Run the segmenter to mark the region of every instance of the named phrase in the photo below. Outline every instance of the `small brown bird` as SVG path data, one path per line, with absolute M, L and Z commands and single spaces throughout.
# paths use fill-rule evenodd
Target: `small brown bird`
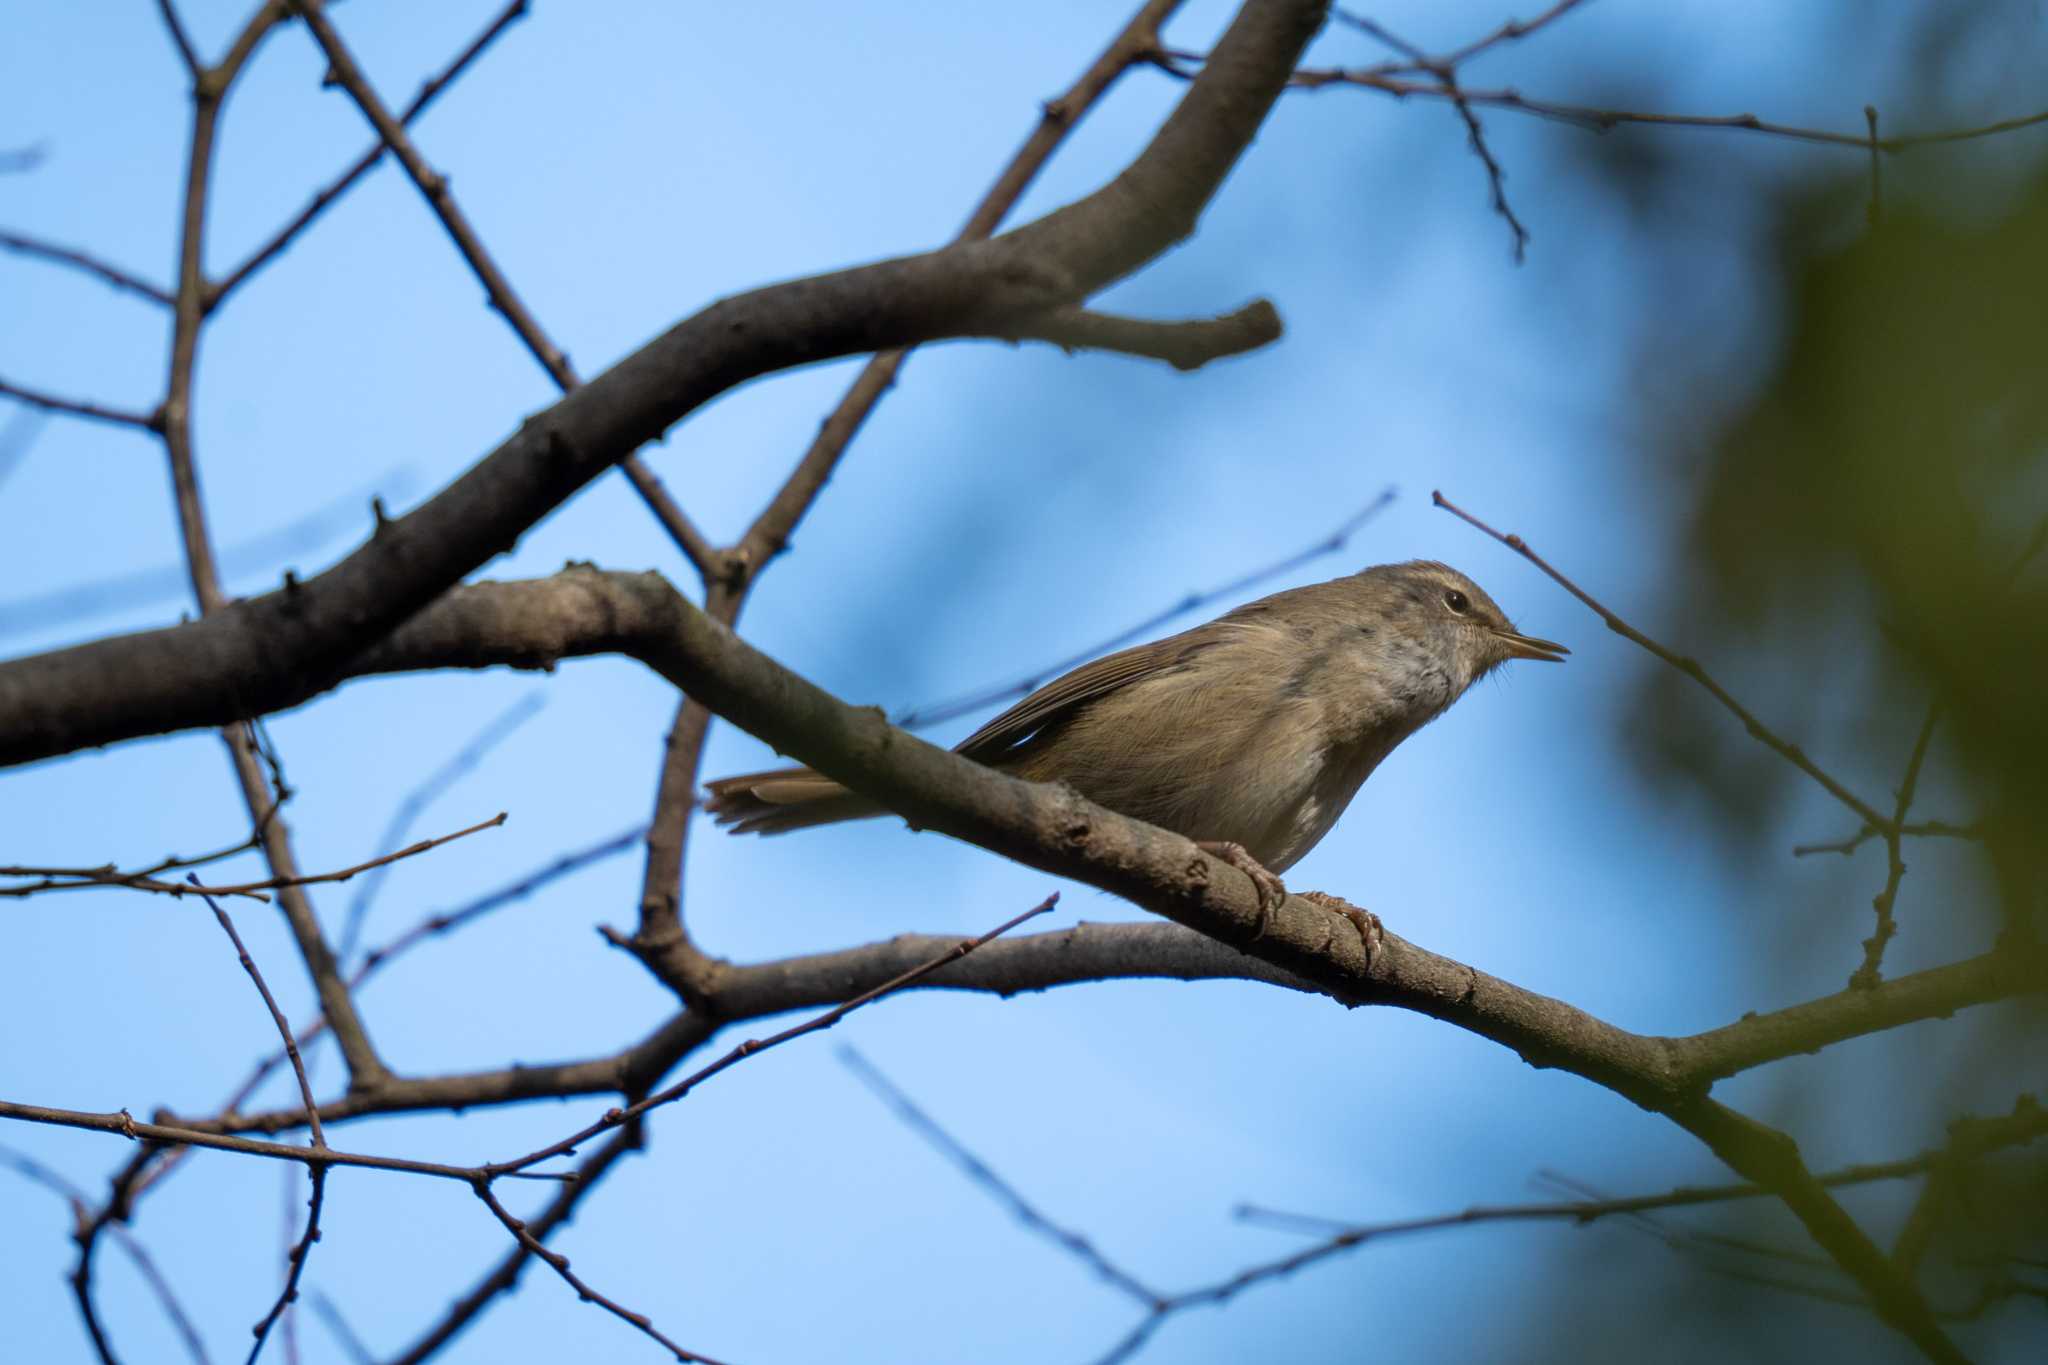
M 1278 878 L 1327 834 L 1373 769 L 1403 740 L 1442 713 L 1477 680 L 1510 658 L 1562 662 L 1565 646 L 1518 633 L 1492 599 L 1466 576 L 1441 563 L 1413 560 L 1271 595 L 1185 632 L 1093 661 L 1044 686 L 961 742 L 954 752 L 1029 781 L 1063 781 L 1102 806 L 1183 834 L 1251 874 L 1265 899 L 1284 894 Z M 710 782 L 708 810 L 735 831 L 767 834 L 884 814 L 884 808 L 810 769 L 788 767 Z

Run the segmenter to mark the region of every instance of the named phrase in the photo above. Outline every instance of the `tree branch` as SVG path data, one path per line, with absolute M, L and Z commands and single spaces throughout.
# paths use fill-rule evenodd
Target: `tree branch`
M 760 289 L 713 304 L 529 421 L 467 474 L 322 574 L 184 626 L 107 639 L 0 665 L 0 767 L 132 737 L 280 710 L 333 684 L 350 658 L 516 540 L 529 526 L 633 450 L 713 397 L 763 373 L 841 355 L 1013 328 L 1023 318 L 1073 303 L 1129 273 L 1192 231 L 1200 212 L 1254 133 L 1323 12 L 1313 0 L 1250 0 L 1217 47 L 1216 55 L 1142 154 L 1103 190 L 997 238 Z
M 161 431 L 162 418 L 159 412 L 146 413 L 110 407 L 92 401 L 67 398 L 0 379 L 0 395 L 46 412 L 75 417 L 152 432 Z
M 1105 350 L 1164 361 L 1181 371 L 1193 371 L 1217 359 L 1252 351 L 1278 340 L 1283 332 L 1278 313 L 1268 301 L 1260 300 L 1233 312 L 1210 319 L 1173 322 L 1132 318 L 1077 308 L 1059 309 L 1032 319 L 1009 334 L 1009 340 L 1042 340 L 1069 350 Z
M 11 231 L 0 230 L 0 248 L 65 265 L 92 275 L 117 289 L 127 291 L 166 307 L 173 303 L 170 294 L 160 286 L 86 253 Z

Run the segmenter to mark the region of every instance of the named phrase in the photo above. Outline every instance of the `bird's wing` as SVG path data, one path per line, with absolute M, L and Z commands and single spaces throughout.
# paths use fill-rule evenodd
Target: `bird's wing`
M 1221 638 L 1213 623 L 1166 639 L 1126 649 L 1078 667 L 1036 691 L 980 728 L 956 747 L 956 752 L 991 766 L 1044 729 L 1067 718 L 1083 706 L 1137 680 L 1175 667 Z

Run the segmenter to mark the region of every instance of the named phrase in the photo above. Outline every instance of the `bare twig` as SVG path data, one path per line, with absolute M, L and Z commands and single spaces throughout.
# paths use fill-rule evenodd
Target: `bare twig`
M 1886 882 L 1872 902 L 1876 922 L 1872 935 L 1863 942 L 1864 958 L 1848 982 L 1854 988 L 1869 988 L 1879 983 L 1883 955 L 1897 928 L 1893 909 L 1906 868 L 1901 852 L 1901 831 L 1915 795 L 1920 774 L 1940 713 L 1939 703 L 1931 703 L 1917 735 L 1896 798 L 1891 821 L 1881 830 L 1887 858 Z
M 1749 734 L 1807 775 L 1869 825 L 1882 831 L 1892 823 L 1816 764 L 1798 746 L 1782 739 L 1721 686 L 1696 660 L 1674 652 L 1628 624 L 1535 553 L 1518 535 L 1500 532 L 1452 503 L 1438 491 L 1431 493 L 1434 503 L 1521 555 L 1595 613 L 1612 630 L 1694 680 L 1742 723 Z
M 408 834 L 421 814 L 437 799 L 476 768 L 481 760 L 545 706 L 545 694 L 536 691 L 527 693 L 481 729 L 466 745 L 408 792 L 395 811 L 374 847 L 393 847 Z M 346 965 L 352 958 L 371 907 L 383 883 L 387 863 L 370 869 L 349 906 L 335 952 L 339 961 Z
M 1238 594 L 1345 548 L 1352 537 L 1396 499 L 1396 490 L 1390 485 L 1319 541 L 1284 558 L 1213 587 L 1191 592 L 1169 607 L 1076 654 L 1043 667 L 1027 677 L 962 696 L 899 713 L 893 723 L 907 729 L 928 727 L 1028 694 L 1044 682 L 1102 654 L 1148 636 L 1170 622 L 1211 603 Z
M 1166 1298 L 1108 1259 L 1087 1237 L 1053 1221 L 928 1114 L 853 1047 L 843 1044 L 838 1050 L 838 1058 L 905 1123 L 1004 1206 L 1020 1224 L 1068 1252 L 1107 1283 L 1155 1312 Z
M 95 402 L 68 398 L 0 379 L 0 395 L 49 413 L 76 417 L 151 432 L 161 431 L 161 413 L 145 413 L 103 405 Z
M 502 811 L 494 817 L 449 834 L 423 840 L 356 865 L 330 872 L 270 878 L 246 883 L 214 885 L 205 888 L 212 895 L 267 900 L 263 892 L 310 885 L 345 882 L 362 873 L 420 855 L 451 842 L 504 824 L 509 815 Z M 192 885 L 165 881 L 143 872 L 122 872 L 110 866 L 98 868 L 45 868 L 0 866 L 0 875 L 40 877 L 44 880 L 25 886 L 0 887 L 0 897 L 21 897 L 42 892 L 103 887 L 116 887 L 181 897 L 192 892 Z M 212 858 L 173 862 L 167 866 L 193 866 Z
M 318 1150 L 293 1144 L 205 1130 L 173 1123 L 147 1122 L 135 1119 L 126 1109 L 109 1112 L 79 1111 L 0 1099 L 0 1118 L 103 1133 L 147 1143 L 196 1147 L 311 1166 L 345 1167 L 443 1179 L 469 1184 L 476 1178 L 479 1168 L 345 1151 L 330 1147 Z M 521 1174 L 521 1178 L 543 1180 L 564 1178 L 553 1174 Z M 308 1117 L 303 1110 L 294 1113 L 301 1123 Z
M 235 928 L 229 915 L 194 875 L 188 879 L 209 907 L 234 947 L 241 964 L 257 990 L 283 1042 L 284 1050 L 290 1061 L 308 1117 L 311 1146 L 319 1153 L 328 1149 L 324 1131 L 305 1065 L 290 1027 L 262 975 Z M 279 1297 L 253 1330 L 254 1340 L 247 1362 L 251 1365 L 257 1360 L 273 1326 L 297 1297 L 298 1286 L 313 1243 L 318 1240 L 327 1168 L 317 1161 L 309 1164 L 310 1193 L 304 1234 L 288 1254 L 288 1273 Z
M 1560 19 L 1580 5 L 1584 0 L 1560 0 L 1531 20 L 1523 21 L 1510 18 L 1494 31 L 1455 50 L 1440 60 L 1453 67 L 1457 67 L 1499 46 L 1520 40 Z
M 284 250 L 331 205 L 384 157 L 388 147 L 379 139 L 333 181 L 316 192 L 306 207 L 211 288 L 206 302 L 209 311 L 219 306 L 225 299 Z M 401 126 L 409 126 L 504 32 L 526 13 L 529 0 L 511 0 L 473 41 L 444 69 L 428 79 L 398 117 Z
M 1422 72 L 1434 79 L 1459 116 L 1466 129 L 1470 147 L 1481 162 L 1487 176 L 1493 208 L 1510 227 L 1516 264 L 1524 263 L 1529 233 L 1506 199 L 1505 174 L 1486 141 L 1482 125 L 1462 91 L 1457 74 L 1458 58 L 1435 58 L 1369 18 L 1339 9 L 1332 11 L 1337 18 L 1393 48 L 1407 59 L 1406 65 L 1395 69 Z M 1467 46 L 1474 54 L 1509 36 L 1517 37 L 1558 17 L 1571 5 L 1566 2 L 1527 26 L 1516 26 L 1513 21 L 1490 37 Z M 1510 27 L 1518 29 L 1511 35 L 1507 32 Z
M 124 290 L 167 307 L 172 303 L 171 295 L 162 287 L 82 251 L 62 246 L 10 230 L 0 230 L 0 248 L 65 265 L 94 276 L 119 290 Z
M 1917 148 L 1988 138 L 2048 124 L 2048 110 L 1966 127 L 1872 139 L 1868 134 L 1854 134 L 1766 120 L 1753 114 L 1703 115 L 1624 110 L 1527 97 L 1512 88 L 1478 89 L 1460 85 L 1457 96 L 1473 106 L 1507 109 L 1602 134 L 1626 125 L 1740 131 L 1858 151 L 1896 154 Z M 1290 83 L 1295 89 L 1314 90 L 1342 86 L 1370 89 L 1397 97 L 1450 98 L 1439 82 L 1389 74 L 1401 68 L 1303 68 L 1296 71 Z M 1161 70 L 1180 79 L 1190 79 L 1207 59 L 1203 53 L 1162 48 L 1146 55 Z
M 133 1233 L 116 1223 L 111 1230 L 160 1304 L 196 1365 L 210 1365 L 210 1358 L 197 1331 L 153 1257 Z M 58 1173 L 25 1154 L 0 1145 L 0 1164 L 10 1167 L 25 1178 L 56 1193 L 68 1203 L 81 1230 L 88 1222 L 91 1203 L 84 1192 Z M 82 1264 L 70 1278 L 83 1320 L 102 1360 L 112 1360 L 112 1352 L 92 1299 L 89 1269 Z
M 303 19 L 329 62 L 330 78 L 347 92 L 415 184 L 486 291 L 489 302 L 564 392 L 578 388 L 580 382 L 566 354 L 549 338 L 489 253 L 449 190 L 447 177 L 433 170 L 407 134 L 402 121 L 390 114 L 328 19 L 322 0 L 281 0 Z M 629 453 L 619 461 L 633 487 L 683 552 L 694 561 L 708 544 L 636 453 Z
M 304 1065 L 290 1026 L 228 915 L 215 898 L 219 889 L 202 885 L 194 875 L 188 879 L 194 891 L 209 907 L 236 950 L 239 962 L 252 981 L 281 1036 L 286 1054 L 292 1065 L 306 1111 L 312 1142 L 316 1148 L 325 1149 L 327 1145 L 317 1106 Z
M 196 82 L 202 75 L 204 68 L 177 12 L 173 0 L 158 0 L 158 8 L 167 31 L 188 73 Z
M 954 241 L 984 240 L 993 233 L 1070 132 L 1130 67 L 1146 59 L 1159 43 L 1159 28 L 1184 0 L 1147 0 L 1067 91 L 1043 104 L 1039 122 L 967 219 Z M 728 556 L 729 592 L 740 589 L 786 548 L 789 539 L 874 407 L 892 386 L 910 352 L 908 348 L 879 352 L 864 366 L 783 485 Z
M 598 1291 L 572 1271 L 568 1257 L 550 1249 L 531 1232 L 523 1221 L 512 1215 L 495 1196 L 488 1180 L 479 1178 L 474 1185 L 475 1193 L 527 1253 L 546 1264 L 574 1289 L 581 1300 L 597 1305 L 668 1349 L 677 1361 L 702 1365 L 720 1365 L 714 1358 L 686 1349 L 657 1329 L 647 1315 L 628 1308 Z
M 1900 825 L 1898 833 L 1905 838 L 1940 838 L 1973 841 L 1984 837 L 1978 824 L 1961 824 L 1935 820 Z M 1879 830 L 1865 825 L 1854 835 L 1839 841 L 1795 845 L 1791 851 L 1794 857 L 1805 857 L 1820 854 L 1851 854 L 1864 843 L 1880 834 Z
M 359 985 L 381 968 L 429 937 L 446 934 L 499 907 L 528 896 L 550 882 L 630 848 L 645 834 L 644 827 L 635 826 L 584 848 L 564 854 L 538 870 L 452 910 L 432 914 L 384 944 L 367 952 L 350 981 L 352 987 Z
M 525 1233 L 509 1253 L 406 1350 L 393 1358 L 389 1365 L 423 1365 L 501 1294 L 511 1290 L 530 1257 L 529 1246 L 543 1243 L 559 1227 L 565 1225 L 582 1199 L 595 1190 L 612 1165 L 625 1155 L 642 1149 L 644 1137 L 642 1124 L 628 1124 L 582 1161 L 571 1179 L 565 1181 L 539 1216 L 525 1220 Z

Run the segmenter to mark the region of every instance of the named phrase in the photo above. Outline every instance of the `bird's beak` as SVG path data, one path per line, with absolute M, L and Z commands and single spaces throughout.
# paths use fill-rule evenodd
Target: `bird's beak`
M 1571 652 L 1562 644 L 1505 630 L 1497 630 L 1493 633 L 1507 648 L 1508 656 L 1512 658 L 1552 662 L 1564 662 L 1564 656 Z

